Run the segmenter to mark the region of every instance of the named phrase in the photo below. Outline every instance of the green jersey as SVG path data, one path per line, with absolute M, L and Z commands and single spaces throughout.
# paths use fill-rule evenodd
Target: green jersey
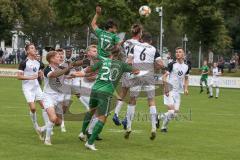
M 99 70 L 98 71 L 98 75 L 95 83 L 92 89 L 95 92 L 100 92 L 112 95 L 121 77 L 124 72 L 130 72 L 133 70 L 132 66 L 129 65 L 121 61 L 108 59 L 105 59 L 105 60 L 97 62 L 96 64 L 91 67 L 93 71 Z
M 207 79 L 208 77 L 208 73 L 207 73 L 209 71 L 209 67 L 207 66 L 202 66 L 201 68 L 202 72 L 207 74 L 202 74 L 201 78 L 203 79 Z
M 96 34 L 98 39 L 98 44 L 97 48 L 98 52 L 98 58 L 103 59 L 107 57 L 111 54 L 111 50 L 113 46 L 114 46 L 120 42 L 120 38 L 114 33 L 108 32 L 99 28 L 98 27 L 95 31 Z

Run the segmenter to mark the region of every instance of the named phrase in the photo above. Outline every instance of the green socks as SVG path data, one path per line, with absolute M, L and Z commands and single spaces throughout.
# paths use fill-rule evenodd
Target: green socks
M 82 127 L 82 133 L 85 134 L 86 134 L 86 130 L 91 120 L 92 116 L 93 115 L 89 112 L 87 112 L 84 118 L 83 124 Z
M 104 126 L 104 123 L 100 121 L 98 121 L 95 125 L 94 130 L 93 128 L 93 132 L 91 136 L 88 141 L 88 144 L 91 145 L 93 144 L 96 138 L 101 132 Z

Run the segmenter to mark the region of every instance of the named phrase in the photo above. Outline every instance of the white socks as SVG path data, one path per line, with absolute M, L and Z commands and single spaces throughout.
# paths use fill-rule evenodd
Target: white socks
M 219 88 L 217 86 L 216 91 L 216 97 L 220 96 L 219 95 Z
M 130 105 L 129 103 L 127 110 L 127 130 L 130 131 L 131 131 L 131 125 L 134 118 L 135 109 L 135 105 Z
M 53 129 L 54 123 L 53 123 L 50 121 L 48 121 L 46 131 L 46 136 L 45 140 L 50 140 L 51 136 L 51 133 Z
M 117 100 L 117 102 L 115 110 L 115 114 L 118 116 L 123 104 L 123 101 L 121 100 Z
M 84 96 L 80 96 L 79 100 L 85 107 L 88 112 L 89 109 L 89 105 L 90 97 Z
M 150 106 L 149 111 L 150 111 L 150 115 L 152 127 L 152 131 L 156 131 L 156 119 L 157 113 L 156 106 Z
M 38 127 L 37 118 L 36 112 L 32 113 L 30 110 L 30 115 L 33 125 L 35 129 L 38 129 L 39 125 Z
M 213 96 L 213 89 L 211 85 L 209 86 L 210 96 Z
M 213 96 L 213 87 L 211 86 L 209 86 L 210 96 Z M 218 86 L 217 88 L 216 86 L 216 97 L 220 96 L 219 95 L 219 91 L 220 91 Z
M 167 110 L 169 111 L 165 113 L 165 116 L 163 120 L 162 127 L 161 129 L 166 129 L 169 121 L 174 118 L 175 112 L 174 110 Z
M 98 119 L 95 115 L 93 116 L 88 129 L 88 133 L 91 134 L 92 134 L 94 128 L 96 123 L 98 122 Z
M 45 125 L 47 125 L 47 123 L 49 120 L 48 115 L 45 109 L 42 109 L 42 115 Z
M 61 128 L 65 127 L 64 119 L 64 115 L 63 112 L 61 116 L 63 117 L 61 117 L 62 119 Z

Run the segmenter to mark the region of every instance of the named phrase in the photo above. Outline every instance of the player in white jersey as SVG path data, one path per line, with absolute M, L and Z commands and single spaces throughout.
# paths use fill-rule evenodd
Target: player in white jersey
M 222 74 L 220 70 L 217 66 L 217 65 L 216 61 L 213 65 L 212 73 L 212 77 L 209 88 L 210 92 L 210 94 L 209 98 L 213 98 L 213 87 L 216 87 L 216 94 L 215 98 L 217 99 L 219 96 L 219 86 L 220 80 L 219 76 L 223 75 Z
M 57 113 L 56 107 L 60 104 L 62 103 L 62 97 L 61 99 L 62 89 L 61 76 L 66 73 L 69 72 L 72 67 L 72 66 L 71 62 L 68 67 L 64 68 L 63 69 L 59 68 L 61 62 L 59 53 L 55 51 L 50 51 L 47 55 L 46 59 L 49 63 L 49 64 L 44 70 L 44 81 L 45 83 L 44 88 L 43 101 L 44 109 L 47 111 L 49 119 L 46 130 L 46 136 L 44 144 L 49 145 L 51 145 L 51 138 L 50 140 L 52 130 L 54 125 L 60 125 L 62 121 L 62 117 L 57 115 L 61 115 L 61 113 Z
M 119 97 L 116 104 L 115 111 L 114 115 L 112 121 L 113 119 L 114 124 L 118 126 L 121 125 L 119 118 L 119 113 L 121 109 L 123 104 L 123 100 L 127 94 L 128 91 L 131 85 L 131 82 L 128 76 L 129 75 L 128 73 L 124 73 L 122 77 L 122 85 L 121 90 L 119 94 Z M 128 40 L 125 41 L 123 45 L 125 55 L 123 55 L 125 61 L 126 61 L 127 58 L 130 51 L 135 44 L 139 42 L 142 36 L 142 33 L 143 29 L 141 25 L 137 24 L 133 24 L 131 28 L 131 30 L 132 38 Z M 123 125 L 126 125 L 126 118 L 122 121 Z
M 180 109 L 181 95 L 179 94 L 185 93 L 183 94 L 188 95 L 189 72 L 190 68 L 187 64 L 184 63 L 184 56 L 185 54 L 183 48 L 179 47 L 176 50 L 176 61 L 173 62 L 169 64 L 165 73 L 163 76 L 164 94 L 164 104 L 168 107 L 168 111 L 162 115 L 161 114 L 161 118 L 163 121 L 161 129 L 162 132 L 167 132 L 167 128 L 168 122 L 176 116 Z
M 155 66 L 159 68 L 163 67 L 163 63 L 161 59 L 160 55 L 157 51 L 156 48 L 151 45 L 152 41 L 152 36 L 148 33 L 144 33 L 142 37 L 143 43 L 140 42 L 135 44 L 128 56 L 128 62 L 132 63 L 133 67 L 140 70 L 140 74 L 138 74 L 142 76 L 136 77 L 132 80 L 132 84 L 130 88 L 130 101 L 128 105 L 127 112 L 127 130 L 124 137 L 128 139 L 132 129 L 132 123 L 134 116 L 136 104 L 136 100 L 138 96 L 141 91 L 145 91 L 147 93 L 149 109 L 152 129 L 151 130 L 151 135 L 150 139 L 152 140 L 155 139 L 156 135 L 156 127 L 157 111 L 155 101 L 155 87 L 154 72 L 154 68 Z M 145 73 L 145 75 L 141 75 L 141 73 Z
M 40 69 L 41 66 L 39 61 L 36 60 L 36 55 L 37 53 L 34 44 L 30 43 L 31 44 L 26 45 L 25 49 L 27 54 L 27 57 L 25 61 L 21 62 L 17 76 L 18 80 L 22 80 L 22 89 L 25 97 L 30 109 L 30 116 L 33 123 L 35 129 L 39 135 L 40 139 L 43 140 L 42 134 L 41 133 L 41 129 L 38 124 L 37 121 L 37 117 L 36 110 L 35 101 L 38 101 L 43 110 L 42 109 L 42 114 L 45 124 L 47 123 L 48 119 L 47 113 L 44 111 L 42 101 L 42 91 L 39 84 L 38 80 L 37 80 L 39 76 L 42 76 L 42 72 Z

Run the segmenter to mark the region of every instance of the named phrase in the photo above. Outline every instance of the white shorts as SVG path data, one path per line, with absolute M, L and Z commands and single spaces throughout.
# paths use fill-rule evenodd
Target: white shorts
M 80 94 L 81 79 L 80 77 L 79 77 L 75 78 L 73 78 L 72 81 L 71 89 L 74 94 Z
M 164 105 L 171 106 L 169 105 L 174 106 L 175 110 L 179 110 L 180 106 L 181 98 L 181 96 L 179 92 L 170 91 L 169 94 L 169 96 L 164 95 Z
M 124 73 L 122 76 L 122 80 L 121 78 L 122 83 L 122 87 L 126 88 L 130 88 L 131 86 L 131 81 L 128 77 L 128 74 L 130 73 Z
M 216 78 L 212 78 L 210 84 L 211 86 L 215 87 L 219 87 L 220 83 L 220 81 L 217 77 L 217 80 Z
M 136 78 L 132 80 L 132 86 L 130 88 L 130 97 L 138 97 L 138 96 L 141 91 L 145 91 L 147 94 L 148 99 L 151 99 L 155 97 L 155 92 L 154 77 L 139 77 L 141 78 Z
M 81 96 L 83 96 L 90 97 L 92 88 L 95 82 L 96 81 L 88 81 L 87 79 L 83 78 L 82 77 L 80 90 Z
M 23 92 L 26 100 L 28 103 L 38 101 L 43 99 L 43 93 L 41 87 L 40 89 L 40 85 L 39 87 L 34 87 L 30 89 L 26 88 L 23 88 Z
M 62 98 L 61 94 L 55 93 L 50 93 L 52 94 L 48 93 L 43 93 L 43 102 L 44 108 L 45 110 L 51 107 L 54 107 L 55 108 L 62 103 Z

